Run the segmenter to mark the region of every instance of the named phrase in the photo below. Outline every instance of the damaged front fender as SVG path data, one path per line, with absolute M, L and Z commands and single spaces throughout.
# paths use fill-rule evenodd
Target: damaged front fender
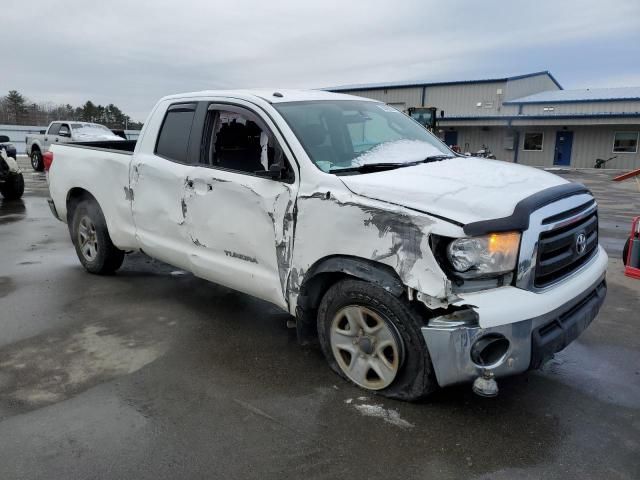
M 316 264 L 320 259 L 343 258 L 355 258 L 387 268 L 393 273 L 396 280 L 390 283 L 394 289 L 402 288 L 408 292 L 415 291 L 415 298 L 431 308 L 444 307 L 458 298 L 452 293 L 450 283 L 433 256 L 429 242 L 429 237 L 436 227 L 440 233 L 444 222 L 421 213 L 410 211 L 401 207 L 343 192 L 317 191 L 308 195 L 301 194 L 298 198 L 298 210 L 296 232 L 296 244 L 293 263 L 294 267 L 289 284 L 290 305 L 297 305 L 302 283 L 317 272 Z M 448 233 L 453 235 L 456 226 L 450 225 Z

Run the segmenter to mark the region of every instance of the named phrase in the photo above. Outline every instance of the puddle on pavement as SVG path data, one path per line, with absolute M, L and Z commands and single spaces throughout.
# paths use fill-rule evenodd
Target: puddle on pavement
M 0 298 L 6 296 L 10 293 L 15 290 L 15 286 L 12 279 L 9 277 L 4 276 L 0 276 Z
M 98 384 L 120 376 L 135 372 L 164 354 L 168 347 L 169 334 L 160 332 L 158 328 L 171 330 L 172 326 L 169 321 L 157 323 L 160 327 L 148 328 L 141 324 L 131 327 L 122 322 L 96 323 L 84 324 L 73 330 L 31 338 L 0 351 L 0 403 L 12 410 L 27 411 L 60 401 Z
M 549 378 L 578 389 L 594 397 L 603 402 L 629 408 L 640 409 L 640 352 L 619 346 L 584 345 L 577 341 L 559 353 L 542 367 L 541 373 Z M 631 383 L 629 379 L 637 379 Z
M 7 200 L 0 200 L 0 225 L 11 223 L 24 219 L 26 215 L 26 208 L 25 203 L 21 200 L 5 201 Z

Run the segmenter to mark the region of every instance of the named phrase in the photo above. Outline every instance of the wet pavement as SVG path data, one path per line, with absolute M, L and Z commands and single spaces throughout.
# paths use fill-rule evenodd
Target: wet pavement
M 138 254 L 129 256 L 116 276 L 100 277 L 86 274 L 77 260 L 65 225 L 53 219 L 47 207 L 45 175 L 31 172 L 24 159 L 28 190 L 22 201 L 0 204 L 0 478 L 336 478 L 639 479 L 640 475 L 640 281 L 623 277 L 619 256 L 632 212 L 640 213 L 640 195 L 633 183 L 611 184 L 609 173 L 573 173 L 567 176 L 592 188 L 599 202 L 602 242 L 610 253 L 609 294 L 600 316 L 581 337 L 541 370 L 500 382 L 501 394 L 495 399 L 476 398 L 468 385 L 442 390 L 424 403 L 410 404 L 377 398 L 347 384 L 330 372 L 319 349 L 298 347 L 293 331 L 286 329 L 287 316 L 264 302 L 206 282 Z

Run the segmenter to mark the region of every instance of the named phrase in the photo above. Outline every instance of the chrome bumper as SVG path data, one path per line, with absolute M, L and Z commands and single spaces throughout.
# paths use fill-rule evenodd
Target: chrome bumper
M 421 330 L 427 346 L 439 385 L 444 386 L 471 381 L 487 370 L 493 373 L 497 378 L 521 373 L 531 368 L 537 368 L 543 363 L 578 337 L 588 326 L 598 313 L 606 295 L 606 283 L 604 275 L 590 288 L 561 307 L 541 316 L 513 323 L 487 328 L 476 326 L 443 326 L 443 322 L 438 322 L 436 326 L 425 326 Z M 471 350 L 477 340 L 489 334 L 501 334 L 509 341 L 509 347 L 501 360 L 490 366 L 480 366 L 472 361 Z

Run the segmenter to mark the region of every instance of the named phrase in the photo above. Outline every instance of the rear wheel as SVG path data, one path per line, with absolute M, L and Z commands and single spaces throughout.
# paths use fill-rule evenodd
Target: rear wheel
M 122 265 L 124 258 L 124 252 L 113 245 L 108 232 L 105 220 L 100 208 L 93 200 L 83 200 L 77 207 L 74 212 L 71 231 L 72 238 L 79 260 L 88 272 L 99 274 L 112 274 Z
M 344 280 L 331 287 L 324 296 L 318 312 L 318 334 L 321 346 L 331 368 L 343 377 L 364 389 L 392 398 L 407 400 L 418 400 L 435 390 L 437 386 L 428 352 L 420 330 L 422 318 L 407 302 L 394 296 L 382 288 L 360 280 Z
M 6 200 L 16 200 L 22 197 L 24 190 L 24 179 L 21 173 L 15 174 L 10 174 L 3 185 L 0 186 L 0 192 Z
M 31 162 L 32 168 L 36 171 L 44 171 L 44 164 L 42 154 L 39 149 L 34 149 L 31 154 Z

